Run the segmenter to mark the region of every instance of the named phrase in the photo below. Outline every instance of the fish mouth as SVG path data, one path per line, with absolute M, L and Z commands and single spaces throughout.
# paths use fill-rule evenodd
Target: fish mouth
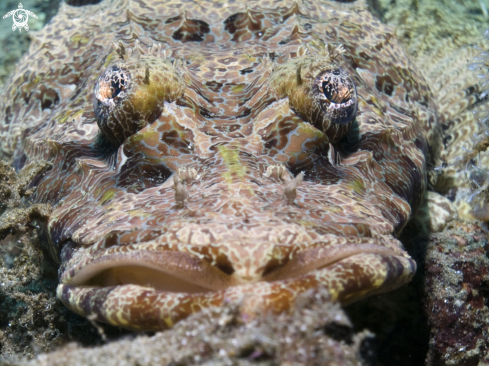
M 90 319 L 133 330 L 157 331 L 171 327 L 177 322 L 206 308 L 221 307 L 227 303 L 239 304 L 239 310 L 249 320 L 256 314 L 264 312 L 280 313 L 294 306 L 295 300 L 299 294 L 324 288 L 330 292 L 330 301 L 339 301 L 344 305 L 366 297 L 395 289 L 410 281 L 416 270 L 416 263 L 407 255 L 392 249 L 364 243 L 363 251 L 351 247 L 347 256 L 344 250 L 338 251 L 335 260 L 320 261 L 313 259 L 329 252 L 321 252 L 320 248 L 308 251 L 281 267 L 254 283 L 233 283 L 232 275 L 226 274 L 195 256 L 190 256 L 195 266 L 189 265 L 188 256 L 181 257 L 179 252 L 171 260 L 178 270 L 172 272 L 167 268 L 154 268 L 144 261 L 145 255 L 138 251 L 143 262 L 121 261 L 115 262 L 112 256 L 92 261 L 71 276 L 63 273 L 63 278 L 57 289 L 57 297 L 71 310 Z M 303 274 L 303 265 L 317 268 Z M 161 276 L 159 280 L 151 280 L 155 276 Z M 171 257 L 165 257 L 166 265 Z M 131 276 L 137 272 L 136 278 Z
M 149 330 L 156 331 L 170 327 L 178 321 L 206 308 L 221 306 L 228 302 L 240 302 L 240 311 L 251 316 L 258 312 L 269 311 L 277 313 L 291 308 L 299 294 L 322 287 L 330 291 L 331 301 L 339 301 L 344 305 L 371 295 L 395 289 L 409 281 L 416 271 L 416 263 L 399 247 L 396 238 L 391 245 L 382 238 L 336 238 L 343 243 L 331 244 L 319 243 L 314 247 L 293 253 L 287 261 L 263 268 L 260 275 L 253 277 L 239 276 L 209 262 L 205 258 L 193 253 L 174 250 L 151 242 L 105 248 L 90 252 L 91 247 L 81 248 L 82 253 L 76 252 L 62 267 L 57 296 L 72 311 L 91 319 L 134 330 Z
M 341 240 L 341 244 L 331 244 L 320 242 L 309 245 L 307 249 L 289 253 L 279 261 L 271 259 L 250 275 L 249 271 L 235 271 L 228 260 L 226 266 L 199 253 L 197 248 L 189 248 L 185 251 L 170 250 L 167 246 L 153 242 L 133 244 L 97 250 L 85 256 L 84 261 L 74 257 L 68 262 L 60 277 L 60 283 L 78 287 L 106 287 L 126 285 L 138 285 L 162 292 L 193 293 L 220 291 L 235 286 L 264 281 L 269 282 L 282 281 L 296 278 L 332 265 L 345 259 L 360 254 L 370 254 L 409 257 L 405 251 L 396 246 L 387 246 L 385 239 L 371 238 L 334 238 Z M 227 247 L 226 243 L 221 243 L 220 247 Z

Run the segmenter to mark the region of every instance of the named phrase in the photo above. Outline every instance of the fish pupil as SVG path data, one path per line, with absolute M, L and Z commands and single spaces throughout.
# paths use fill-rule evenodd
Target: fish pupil
M 125 82 L 124 78 L 118 77 L 120 78 L 113 78 L 111 81 L 111 87 L 110 85 L 111 94 L 110 99 L 114 98 L 123 90 L 125 83 Z
M 325 96 L 330 102 L 337 104 L 342 104 L 348 102 L 351 98 L 351 93 L 347 85 L 342 84 L 340 80 L 336 79 L 332 80 L 332 78 L 328 77 L 322 82 L 322 89 Z

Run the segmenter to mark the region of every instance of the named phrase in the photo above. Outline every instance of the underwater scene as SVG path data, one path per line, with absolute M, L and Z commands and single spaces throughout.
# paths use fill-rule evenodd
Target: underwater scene
M 254 365 L 489 366 L 489 0 L 24 0 L 0 1 L 0 351 L 0 365 Z

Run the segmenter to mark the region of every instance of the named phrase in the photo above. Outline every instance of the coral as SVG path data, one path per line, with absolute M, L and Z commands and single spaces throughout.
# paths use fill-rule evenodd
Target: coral
M 426 297 L 425 308 L 431 329 L 430 350 L 428 354 L 428 365 L 483 365 L 489 363 L 489 247 L 487 239 L 487 233 L 477 225 L 454 221 L 449 226 L 443 233 L 433 234 L 429 241 L 425 263 L 426 268 L 425 283 L 425 291 Z

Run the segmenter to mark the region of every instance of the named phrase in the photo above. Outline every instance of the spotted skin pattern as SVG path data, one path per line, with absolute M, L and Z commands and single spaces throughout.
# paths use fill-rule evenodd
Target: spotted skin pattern
M 364 1 L 349 3 L 322 0 L 296 2 L 271 0 L 258 2 L 106 0 L 97 5 L 75 8 L 63 4 L 58 15 L 41 31 L 35 34 L 29 54 L 19 65 L 0 100 L 2 153 L 20 167 L 42 159 L 50 161 L 53 168 L 38 179 L 34 201 L 53 204 L 54 210 L 44 229 L 48 253 L 60 265 L 57 297 L 73 311 L 96 320 L 131 329 L 158 330 L 202 309 L 235 300 L 242 301 L 242 312 L 287 310 L 301 292 L 325 286 L 333 299 L 347 303 L 401 286 L 412 278 L 417 267 L 396 238 L 420 204 L 427 186 L 427 165 L 436 164 L 442 140 L 436 114 L 436 102 L 429 85 L 398 44 L 391 30 L 370 14 Z M 121 126 L 116 120 L 104 135 L 97 124 L 96 95 L 113 96 L 123 87 L 98 93 L 97 82 L 115 64 L 132 70 L 131 79 L 153 87 L 159 81 L 167 92 L 158 102 L 159 114 L 136 121 L 127 108 L 124 116 L 134 123 L 128 136 L 109 138 Z M 313 86 L 317 76 L 336 67 L 356 86 L 357 105 L 354 120 L 338 125 L 316 102 Z M 112 43 L 120 43 L 134 54 L 121 57 Z M 304 173 L 302 182 L 293 176 Z

